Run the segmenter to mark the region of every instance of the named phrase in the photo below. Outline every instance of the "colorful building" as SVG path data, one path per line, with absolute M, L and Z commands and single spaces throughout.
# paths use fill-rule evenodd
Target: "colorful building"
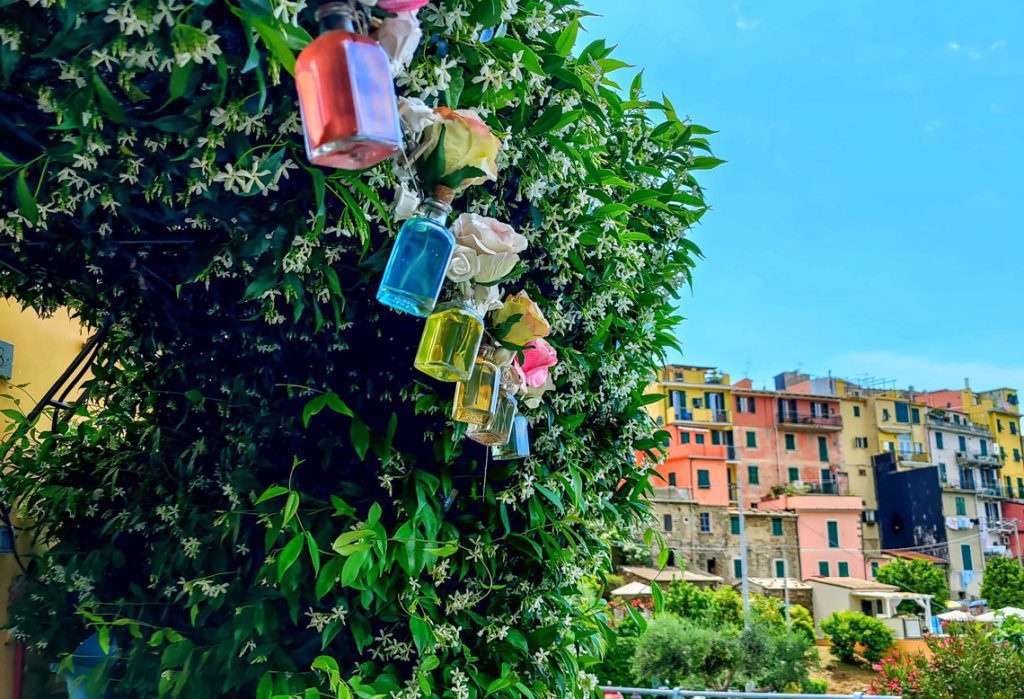
M 62 312 L 44 319 L 32 312 L 23 310 L 11 301 L 0 299 L 0 409 L 13 409 L 24 414 L 33 409 L 36 400 L 54 383 L 83 347 L 86 337 L 79 325 Z M 15 664 L 16 646 L 7 631 L 0 631 L 0 699 L 12 698 L 14 679 L 18 674 Z M 12 585 L 21 572 L 11 554 L 0 554 L 0 627 L 8 622 L 7 605 Z M 20 535 L 16 537 L 17 549 L 24 559 L 30 552 L 30 540 Z M 7 435 L 8 418 L 0 414 L 0 432 Z M 20 405 L 15 403 L 14 398 L 20 399 Z
M 801 578 L 807 579 L 818 576 L 852 577 L 867 577 L 867 572 L 862 544 L 861 524 L 862 502 L 861 498 L 833 494 L 783 495 L 756 503 L 757 510 L 771 514 L 779 511 L 794 513 L 797 517 L 797 527 L 799 546 Z

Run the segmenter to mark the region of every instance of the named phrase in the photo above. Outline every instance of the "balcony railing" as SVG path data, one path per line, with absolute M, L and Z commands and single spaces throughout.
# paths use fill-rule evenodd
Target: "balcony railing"
M 808 494 L 842 495 L 841 489 L 838 481 L 830 480 L 822 481 L 805 482 L 805 486 Z
M 779 417 L 779 422 L 783 424 L 841 428 L 842 426 L 842 417 L 838 415 L 821 416 L 808 413 L 802 413 L 782 412 Z
M 987 428 L 978 426 L 969 422 L 962 422 L 958 423 L 929 416 L 927 421 L 931 424 L 953 432 L 963 432 L 992 438 L 992 432 Z
M 980 495 L 991 497 L 1005 497 L 1004 493 L 1005 489 L 1001 484 L 990 482 L 979 482 L 973 479 L 947 479 L 942 482 L 942 487 L 957 490 L 964 490 L 976 492 Z
M 957 451 L 956 456 L 957 460 L 962 462 L 984 464 L 994 466 L 998 466 L 1002 463 L 1000 457 L 995 454 L 982 454 L 978 452 L 973 452 Z

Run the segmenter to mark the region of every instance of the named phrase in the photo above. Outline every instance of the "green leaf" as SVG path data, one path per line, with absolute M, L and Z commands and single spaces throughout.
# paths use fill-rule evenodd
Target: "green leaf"
M 327 394 L 322 394 L 315 397 L 306 403 L 303 409 L 302 416 L 303 426 L 307 428 L 312 417 L 322 411 L 327 404 Z
M 101 108 L 114 123 L 123 123 L 125 119 L 124 109 L 118 101 L 112 94 L 97 74 L 93 73 L 92 82 L 100 102 Z
M 428 623 L 418 616 L 411 616 L 409 621 L 410 629 L 412 635 L 418 651 L 422 653 L 433 646 L 434 637 L 432 632 Z
M 316 670 L 321 670 L 327 673 L 329 677 L 334 678 L 340 677 L 340 669 L 338 663 L 333 657 L 321 655 L 314 659 L 313 663 L 311 665 L 311 669 Z
M 712 169 L 728 161 L 709 156 L 699 156 L 691 159 L 688 165 L 688 169 L 692 170 L 707 169 Z
M 255 505 L 261 503 L 289 492 L 289 488 L 278 485 L 268 487 L 255 501 Z
M 310 558 L 315 572 L 318 573 L 320 569 L 320 552 L 316 541 L 312 534 L 308 530 L 305 533 L 305 538 Z
M 374 536 L 374 530 L 367 528 L 362 529 L 357 529 L 344 532 L 337 537 L 332 544 L 332 549 L 337 551 L 342 547 L 366 538 Z
M 27 183 L 25 170 L 21 170 L 18 175 L 15 181 L 15 192 L 20 214 L 33 225 L 38 221 L 38 208 L 36 200 Z
M 657 566 L 659 569 L 663 569 L 667 566 L 669 557 L 671 553 L 670 549 L 666 547 L 662 549 L 659 553 L 658 557 Z
M 1 152 L 0 153 L 0 170 L 5 170 L 12 169 L 18 166 L 18 163 L 17 163 Z
M 298 492 L 290 491 L 283 512 L 283 518 L 282 525 L 286 525 L 294 516 L 298 509 L 300 500 Z
M 297 560 L 303 548 L 304 542 L 304 536 L 300 534 L 296 534 L 285 546 L 280 553 L 277 563 L 277 578 L 279 582 L 288 570 Z
M 189 78 L 192 72 L 194 64 L 190 62 L 183 66 L 177 65 L 172 71 L 169 83 L 169 101 L 172 101 L 184 95 L 188 84 Z
M 537 136 L 548 132 L 558 124 L 563 114 L 562 106 L 554 105 L 543 112 L 539 118 L 534 123 L 528 132 L 530 136 Z
M 558 55 L 564 57 L 569 56 L 576 41 L 579 28 L 579 22 L 575 18 L 558 36 L 555 43 L 555 48 Z
M 357 417 L 352 421 L 350 429 L 350 437 L 353 446 L 359 456 L 360 460 L 364 460 L 369 447 L 370 439 L 370 432 L 368 427 L 362 420 Z
M 424 552 L 440 557 L 444 557 L 452 555 L 458 551 L 458 547 L 454 545 L 447 545 L 440 547 L 426 548 Z
M 295 56 L 284 35 L 276 28 L 262 18 L 249 16 L 249 20 L 252 24 L 272 55 L 276 58 L 290 75 L 294 76 L 295 70 Z
M 652 580 L 651 585 L 652 597 L 656 613 L 664 610 L 664 597 L 659 585 Z

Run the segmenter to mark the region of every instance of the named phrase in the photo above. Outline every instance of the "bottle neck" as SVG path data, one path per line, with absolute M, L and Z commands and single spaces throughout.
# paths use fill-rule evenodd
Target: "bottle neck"
M 422 209 L 423 216 L 442 225 L 446 224 L 451 209 L 450 205 L 432 198 L 428 198 L 423 202 Z
M 332 2 L 321 6 L 317 11 L 316 16 L 319 22 L 319 30 L 321 34 L 339 30 L 351 33 L 356 33 L 354 10 L 348 2 Z

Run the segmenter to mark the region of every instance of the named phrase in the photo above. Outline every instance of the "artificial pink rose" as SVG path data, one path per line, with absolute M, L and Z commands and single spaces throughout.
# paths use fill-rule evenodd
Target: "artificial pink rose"
M 522 352 L 523 358 L 520 366 L 524 373 L 527 387 L 532 388 L 539 388 L 548 381 L 549 369 L 558 363 L 557 351 L 543 338 L 538 338 L 528 343 Z
M 430 0 L 379 0 L 377 6 L 381 9 L 388 12 L 413 12 L 418 10 L 427 4 Z

